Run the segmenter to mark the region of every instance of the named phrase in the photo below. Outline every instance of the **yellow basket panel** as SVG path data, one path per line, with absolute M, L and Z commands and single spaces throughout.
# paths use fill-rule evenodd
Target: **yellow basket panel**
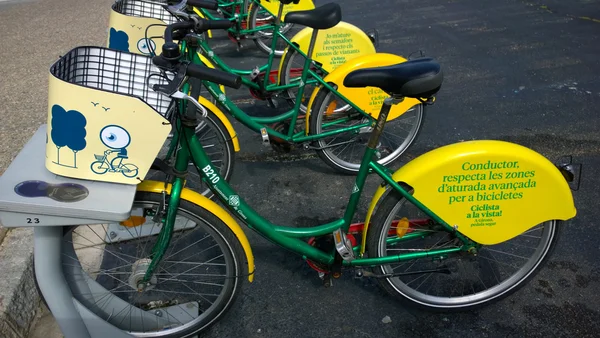
M 144 178 L 171 130 L 171 124 L 155 109 L 164 110 L 170 101 L 168 97 L 163 101 L 158 93 L 154 92 L 142 82 L 137 82 L 132 79 L 144 78 L 143 74 L 150 73 L 150 69 L 141 69 L 149 65 L 142 63 L 126 62 L 132 58 L 138 58 L 143 61 L 149 58 L 110 51 L 110 57 L 100 58 L 98 54 L 107 53 L 106 49 L 91 47 L 84 47 L 73 50 L 52 66 L 49 82 L 47 147 L 46 148 L 46 168 L 55 174 L 72 178 L 130 184 L 137 184 Z M 131 72 L 119 74 L 118 70 Z M 93 63 L 94 57 L 101 61 Z
M 141 1 L 131 0 L 123 0 L 115 2 L 110 13 L 109 22 L 107 47 L 116 50 L 145 55 L 150 55 L 153 50 L 156 54 L 160 54 L 164 41 L 163 36 L 165 28 L 164 24 L 170 24 L 178 21 L 171 14 L 159 5 Z M 152 25 L 161 25 L 159 26 L 148 27 Z

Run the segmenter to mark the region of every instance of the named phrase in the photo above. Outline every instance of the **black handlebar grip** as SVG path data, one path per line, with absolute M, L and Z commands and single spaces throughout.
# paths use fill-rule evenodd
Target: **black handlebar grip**
M 205 31 L 212 30 L 216 30 L 220 29 L 225 30 L 231 28 L 234 24 L 234 22 L 227 20 L 203 20 L 201 26 L 202 24 L 202 30 Z
M 186 75 L 197 78 L 201 80 L 212 82 L 236 89 L 241 88 L 242 80 L 240 76 L 231 74 L 223 71 L 217 70 L 194 64 L 190 64 L 187 69 Z
M 187 4 L 191 6 L 207 9 L 212 10 L 217 10 L 218 8 L 218 3 L 217 1 L 203 0 L 187 0 Z

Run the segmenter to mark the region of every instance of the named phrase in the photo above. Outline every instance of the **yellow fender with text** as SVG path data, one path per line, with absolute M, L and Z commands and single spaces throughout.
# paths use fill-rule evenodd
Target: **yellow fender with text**
M 341 21 L 334 27 L 324 30 L 319 30 L 315 43 L 312 59 L 322 65 L 323 69 L 330 73 L 338 67 L 348 61 L 360 56 L 376 53 L 372 40 L 361 29 L 349 23 Z M 307 54 L 313 30 L 312 28 L 306 27 L 293 36 L 290 41 L 297 46 L 303 52 Z M 283 61 L 289 49 L 289 47 L 284 50 L 281 60 Z M 280 62 L 279 70 L 280 74 L 282 70 L 282 62 Z
M 394 173 L 392 177 L 394 181 L 407 183 L 413 190 L 413 196 L 448 224 L 457 227 L 458 231 L 477 243 L 485 245 L 493 245 L 512 239 L 538 224 L 551 220 L 566 220 L 575 217 L 576 209 L 568 183 L 555 165 L 538 153 L 523 146 L 503 141 L 482 140 L 457 143 L 438 148 L 422 155 L 411 161 Z M 365 249 L 366 236 L 373 211 L 383 195 L 390 187 L 380 187 L 376 192 L 368 210 L 362 242 L 362 253 Z
M 364 55 L 353 59 L 343 64 L 327 75 L 324 79 L 325 82 L 337 86 L 337 90 L 340 94 L 349 99 L 366 113 L 374 118 L 378 117 L 384 99 L 390 96 L 378 88 L 371 87 L 357 88 L 349 88 L 344 86 L 343 82 L 346 76 L 351 72 L 358 69 L 366 68 L 387 66 L 400 63 L 407 61 L 407 59 L 397 55 L 385 53 L 376 53 L 368 55 Z M 387 121 L 392 120 L 400 116 L 414 106 L 421 103 L 419 100 L 412 98 L 406 98 L 404 101 L 392 107 L 388 116 Z M 309 118 L 315 100 L 319 92 L 324 87 L 320 86 L 314 89 L 308 104 L 308 109 L 306 117 L 306 130 L 309 131 Z
M 248 278 L 249 282 L 253 281 L 255 269 L 254 258 L 249 241 L 242 229 L 232 216 L 214 202 L 206 197 L 198 193 L 186 188 L 184 188 L 181 193 L 181 198 L 202 207 L 225 223 L 238 239 L 245 253 L 248 266 Z M 137 185 L 137 191 L 160 193 L 164 191 L 169 194 L 171 190 L 171 184 L 169 184 L 166 189 L 164 182 L 152 181 L 144 181 Z

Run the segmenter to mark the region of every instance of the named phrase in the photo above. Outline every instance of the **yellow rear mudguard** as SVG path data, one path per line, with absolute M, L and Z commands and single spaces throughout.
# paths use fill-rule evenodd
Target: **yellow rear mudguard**
M 537 152 L 519 145 L 502 141 L 483 140 L 458 143 L 435 149 L 413 160 L 394 173 L 392 177 L 396 182 L 404 182 L 414 189 L 413 196 L 436 214 L 449 225 L 455 226 L 458 231 L 472 240 L 483 245 L 494 245 L 508 240 L 519 235 L 538 224 L 551 220 L 565 220 L 573 218 L 577 213 L 568 183 L 555 165 Z M 363 235 L 362 251 L 364 252 L 368 227 L 375 207 L 389 186 L 377 190 L 368 210 Z
M 350 100 L 360 108 L 374 118 L 378 117 L 384 99 L 389 96 L 379 88 L 370 87 L 360 88 L 348 88 L 343 85 L 344 78 L 351 72 L 358 69 L 365 68 L 387 66 L 400 63 L 407 61 L 406 59 L 398 55 L 383 53 L 376 53 L 358 57 L 346 62 L 327 75 L 324 79 L 325 82 L 336 86 L 339 93 Z M 388 116 L 387 121 L 392 120 L 402 115 L 412 107 L 420 103 L 419 99 L 407 98 L 402 102 L 392 107 Z M 314 89 L 308 104 L 308 109 L 306 117 L 306 130 L 309 131 L 309 118 L 315 99 L 320 91 L 324 88 L 320 86 Z
M 198 193 L 184 187 L 181 194 L 181 198 L 197 205 L 201 206 L 206 210 L 218 218 L 226 224 L 238 239 L 245 253 L 248 266 L 248 277 L 249 283 L 253 281 L 255 268 L 253 255 L 250 244 L 244 232 L 232 216 L 214 202 L 206 197 Z M 169 184 L 166 189 L 164 182 L 150 181 L 144 181 L 137 185 L 137 191 L 160 193 L 164 191 L 169 194 L 171 190 L 171 185 Z

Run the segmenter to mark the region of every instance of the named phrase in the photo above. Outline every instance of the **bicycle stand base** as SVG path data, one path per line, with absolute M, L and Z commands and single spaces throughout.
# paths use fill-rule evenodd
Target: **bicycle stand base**
M 129 216 L 137 186 L 122 184 L 74 179 L 56 175 L 47 170 L 45 165 L 46 157 L 46 137 L 47 125 L 42 125 L 20 152 L 0 178 L 0 222 L 4 227 L 59 226 L 89 224 L 101 224 L 110 222 L 126 220 Z

